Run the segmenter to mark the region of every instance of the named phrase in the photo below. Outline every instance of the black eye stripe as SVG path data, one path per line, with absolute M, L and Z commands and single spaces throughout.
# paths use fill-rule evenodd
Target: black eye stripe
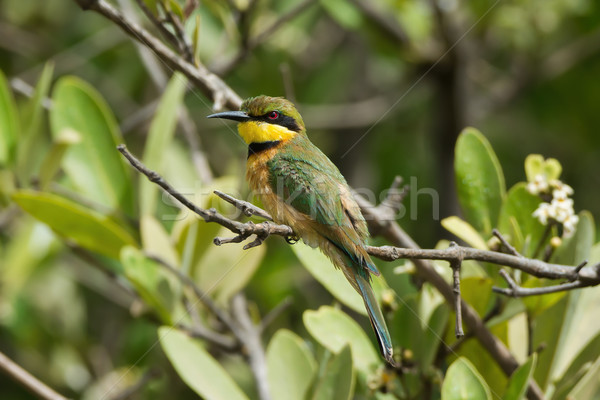
M 278 111 L 278 118 L 274 119 L 270 119 L 268 116 L 273 111 L 259 116 L 252 116 L 252 118 L 259 121 L 263 121 L 268 123 L 280 125 L 285 127 L 291 130 L 299 133 L 301 129 L 293 118 L 282 113 Z

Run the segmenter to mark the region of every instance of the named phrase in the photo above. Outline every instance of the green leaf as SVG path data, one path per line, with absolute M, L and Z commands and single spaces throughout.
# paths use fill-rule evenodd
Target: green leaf
M 471 363 L 466 358 L 460 357 L 450 365 L 447 372 L 442 385 L 442 400 L 470 400 L 475 399 L 482 400 L 487 399 L 491 400 L 491 394 L 489 388 L 479 373 Z
M 571 363 L 566 371 L 555 385 L 556 390 L 552 398 L 557 400 L 566 398 L 567 393 L 571 391 L 576 384 L 587 371 L 590 365 L 597 357 L 600 352 L 600 333 L 594 337 L 579 353 Z
M 142 161 L 149 169 L 163 174 L 163 165 L 165 161 L 165 151 L 174 136 L 175 130 L 177 124 L 179 107 L 180 107 L 186 90 L 187 79 L 181 73 L 175 73 L 168 84 L 158 106 L 154 117 L 151 123 L 145 147 Z M 159 191 L 157 185 L 149 181 L 146 176 L 140 175 L 140 205 L 141 215 L 153 214 L 155 212 L 158 199 L 157 195 Z
M 14 159 L 18 133 L 20 132 L 18 115 L 14 99 L 10 90 L 9 85 L 2 71 L 0 69 L 0 168 L 10 164 Z
M 140 231 L 142 242 L 142 247 L 147 254 L 151 254 L 161 258 L 163 260 L 172 265 L 177 266 L 180 264 L 178 255 L 168 234 L 165 229 L 155 217 L 149 215 L 141 216 L 140 223 Z
M 492 290 L 493 282 L 491 278 L 470 277 L 468 278 L 461 279 L 460 285 L 461 289 L 461 295 L 465 301 L 473 307 L 482 318 L 488 310 L 488 306 L 492 298 Z
M 328 14 L 341 26 L 350 30 L 358 30 L 363 24 L 363 18 L 361 12 L 353 5 L 349 2 L 342 0 L 321 0 L 320 3 Z
M 441 221 L 441 225 L 447 230 L 466 242 L 471 246 L 477 249 L 486 250 L 488 249 L 486 242 L 476 230 L 467 222 L 456 216 L 452 216 L 446 218 Z
M 466 128 L 460 135 L 456 143 L 454 167 L 458 197 L 466 220 L 481 233 L 486 236 L 490 234 L 492 229 L 497 223 L 501 205 L 505 196 L 505 182 L 502 170 L 498 160 L 491 146 L 485 137 L 477 130 L 473 128 Z
M 203 347 L 200 342 L 173 328 L 164 326 L 158 329 L 159 340 L 164 351 L 173 366 L 183 381 L 202 398 L 208 400 L 249 400 L 247 397 L 223 368 Z
M 121 252 L 121 260 L 125 274 L 143 300 L 155 311 L 163 322 L 169 325 L 173 323 L 173 312 L 175 308 L 176 295 L 166 274 L 162 267 L 142 254 L 138 249 L 130 246 L 125 246 Z
M 355 375 L 353 369 L 352 356 L 350 347 L 347 344 L 338 354 L 328 361 L 323 374 L 317 384 L 312 400 L 349 400 L 353 397 L 355 382 Z M 279 398 L 288 398 L 284 396 Z
M 362 298 L 350 284 L 341 271 L 335 268 L 331 262 L 323 253 L 304 244 L 299 244 L 291 247 L 302 264 L 318 282 L 322 284 L 332 295 L 342 303 L 360 314 L 367 315 Z
M 571 392 L 567 395 L 566 399 L 598 399 L 600 396 L 600 379 L 597 378 L 600 376 L 600 357 L 598 357 L 594 363 L 589 369 L 588 371 L 582 378 Z
M 222 304 L 228 304 L 228 300 L 239 291 L 244 288 L 254 275 L 264 256 L 266 251 L 266 244 L 243 251 L 243 244 L 228 244 L 223 246 L 210 246 L 203 255 L 194 269 L 195 271 L 194 277 L 199 286 Z M 224 227 L 219 231 L 218 236 L 225 237 L 231 235 L 231 232 Z
M 532 256 L 539 242 L 542 238 L 546 227 L 539 222 L 532 214 L 538 207 L 541 201 L 539 197 L 531 194 L 527 191 L 525 182 L 520 182 L 513 186 L 509 191 L 500 211 L 498 226 L 499 231 L 506 237 L 513 246 L 523 254 L 527 256 Z
M 503 400 L 520 400 L 524 398 L 528 387 L 528 384 L 533 375 L 537 360 L 537 354 L 535 353 L 511 375 L 507 389 L 503 397 Z
M 536 381 L 542 388 L 546 386 L 549 381 L 551 370 L 557 355 L 557 346 L 560 339 L 562 327 L 563 327 L 567 310 L 567 299 L 564 295 L 561 300 L 532 319 L 535 328 L 532 332 L 532 342 L 530 347 L 535 349 L 543 345 L 544 351 L 539 353 L 537 366 L 534 372 L 534 377 Z
M 52 133 L 55 140 L 64 135 L 66 131 L 75 131 L 81 136 L 81 142 L 70 147 L 64 157 L 63 168 L 68 176 L 78 189 L 93 201 L 113 209 L 121 208 L 128 214 L 133 214 L 133 202 L 129 170 L 116 147 L 123 141 L 113 114 L 101 96 L 92 86 L 78 78 L 67 76 L 58 81 L 53 92 L 53 106 L 50 112 L 50 120 Z
M 304 400 L 310 387 L 317 368 L 315 360 L 303 340 L 295 334 L 289 330 L 281 329 L 274 336 L 269 343 L 266 352 L 268 378 L 271 397 L 275 399 Z
M 383 362 L 365 333 L 360 326 L 345 313 L 337 309 L 327 306 L 321 306 L 318 311 L 308 310 L 304 312 L 303 317 L 304 324 L 311 335 L 322 345 L 334 353 L 339 353 L 345 345 L 350 345 L 355 366 L 361 371 L 367 373 L 375 366 L 379 365 Z
M 54 68 L 53 62 L 47 62 L 44 67 L 34 91 L 33 95 L 25 105 L 22 115 L 22 135 L 17 154 L 17 170 L 19 175 L 20 181 L 26 184 L 29 182 L 34 171 L 39 165 L 39 161 L 43 156 L 46 149 L 43 143 L 46 141 L 41 128 L 43 120 L 44 110 L 43 106 L 48 94 L 53 74 Z
M 13 194 L 13 200 L 24 210 L 40 221 L 48 225 L 58 234 L 73 241 L 84 248 L 113 258 L 118 259 L 121 249 L 127 245 L 137 246 L 135 239 L 125 230 L 108 217 L 86 208 L 76 203 L 56 195 L 28 190 L 22 190 Z

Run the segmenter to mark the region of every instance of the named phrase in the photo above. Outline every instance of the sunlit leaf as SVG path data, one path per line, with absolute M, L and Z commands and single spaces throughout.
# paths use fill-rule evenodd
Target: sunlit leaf
M 485 241 L 477 231 L 467 222 L 456 216 L 452 216 L 446 218 L 441 221 L 441 225 L 447 230 L 458 237 L 463 240 L 471 246 L 478 249 L 484 250 L 488 249 Z
M 60 79 L 55 86 L 53 93 L 53 106 L 50 112 L 51 131 L 55 139 L 61 137 L 65 131 L 75 131 L 81 136 L 81 142 L 70 146 L 63 160 L 63 168 L 74 184 L 90 199 L 99 204 L 112 208 L 120 208 L 131 215 L 133 211 L 133 202 L 129 168 L 115 147 L 123 141 L 114 117 L 107 104 L 94 87 L 76 77 L 67 76 Z
M 170 237 L 162 225 L 151 215 L 144 215 L 140 221 L 140 231 L 142 242 L 142 247 L 147 253 L 158 257 L 172 265 L 179 266 L 179 258 L 176 252 Z
M 304 324 L 312 336 L 322 345 L 331 351 L 337 354 L 347 345 L 351 346 L 353 360 L 356 368 L 366 373 L 374 367 L 384 362 L 379 356 L 373 345 L 362 328 L 345 313 L 337 309 L 327 306 L 322 306 L 316 311 L 308 310 L 304 312 L 303 317 Z
M 597 378 L 600 376 L 600 357 L 598 357 L 588 371 L 577 384 L 571 392 L 567 395 L 567 399 L 596 399 L 600 397 L 600 379 Z
M 163 326 L 158 329 L 158 336 L 162 347 L 174 368 L 184 382 L 202 398 L 208 400 L 248 400 L 248 398 L 223 368 L 204 348 L 200 342 L 173 328 Z
M 600 333 L 594 337 L 576 356 L 562 376 L 555 385 L 556 391 L 552 398 L 557 400 L 566 398 L 567 393 L 571 391 L 576 384 L 589 369 L 591 363 L 597 358 L 600 353 Z
M 329 360 L 320 379 L 316 384 L 316 388 L 312 400 L 351 400 L 354 392 L 355 378 L 353 367 L 351 349 L 347 344 L 339 353 Z
M 126 231 L 109 218 L 96 212 L 64 198 L 52 194 L 25 190 L 15 192 L 12 199 L 24 210 L 40 221 L 48 225 L 58 234 L 73 241 L 83 248 L 114 258 L 118 258 L 122 248 L 127 245 L 136 246 L 136 240 Z
M 186 89 L 187 79 L 179 73 L 175 73 L 169 82 L 161 99 L 151 123 L 146 143 L 142 160 L 146 166 L 152 170 L 162 173 L 163 165 L 165 161 L 166 149 L 174 135 L 178 117 L 178 112 Z M 156 184 L 152 183 L 144 176 L 140 176 L 140 209 L 142 215 L 151 214 L 155 212 L 159 189 Z
M 266 244 L 261 245 L 247 250 L 243 250 L 243 244 L 232 243 L 219 246 L 210 246 L 200 259 L 196 267 L 194 267 L 195 275 L 195 279 L 202 289 L 210 294 L 223 304 L 228 304 L 228 300 L 236 293 L 245 287 L 254 274 L 265 254 L 266 248 Z M 230 236 L 233 234 L 228 230 L 223 228 L 219 231 L 218 236 Z
M 460 204 L 467 221 L 481 233 L 487 235 L 491 233 L 492 228 L 496 226 L 502 203 L 505 196 L 505 185 L 504 176 L 498 160 L 491 146 L 487 140 L 480 132 L 473 128 L 466 128 L 460 135 L 457 141 L 455 151 L 455 172 L 457 192 Z
M 46 149 L 45 142 L 46 140 L 43 134 L 42 126 L 44 111 L 44 103 L 46 102 L 54 70 L 54 65 L 51 61 L 46 63 L 35 88 L 32 96 L 28 101 L 23 108 L 22 117 L 22 134 L 19 140 L 20 143 L 17 154 L 17 172 L 21 181 L 26 184 L 30 181 L 31 177 L 41 158 Z
M 162 269 L 157 263 L 143 255 L 138 249 L 130 246 L 125 246 L 121 252 L 121 260 L 125 274 L 143 300 L 156 312 L 164 323 L 171 324 L 173 320 L 173 313 L 175 306 L 176 295 L 166 275 L 168 273 Z
M 0 69 L 0 167 L 10 164 L 14 159 L 17 136 L 20 131 L 19 121 L 14 99 L 10 90 L 9 85 L 2 71 Z
M 442 387 L 442 400 L 468 400 L 477 399 L 482 400 L 486 399 L 490 400 L 492 399 L 489 387 L 475 368 L 466 358 L 460 357 L 448 368 Z
M 537 354 L 535 353 L 511 375 L 507 389 L 503 397 L 503 400 L 519 400 L 523 399 L 526 393 L 530 379 L 531 379 L 537 362 Z
M 462 279 L 460 283 L 461 289 L 461 295 L 465 301 L 471 305 L 477 312 L 480 316 L 484 316 L 487 311 L 492 295 L 492 289 L 493 283 L 492 279 L 488 278 L 471 277 Z
M 283 329 L 278 331 L 270 341 L 266 351 L 268 377 L 270 392 L 273 399 L 304 400 L 314 377 L 317 367 L 313 356 L 306 345 L 301 338 L 294 333 L 288 330 Z
M 352 30 L 358 29 L 363 23 L 363 18 L 361 13 L 352 3 L 341 0 L 321 0 L 320 3 L 329 15 L 338 23 L 345 28 Z

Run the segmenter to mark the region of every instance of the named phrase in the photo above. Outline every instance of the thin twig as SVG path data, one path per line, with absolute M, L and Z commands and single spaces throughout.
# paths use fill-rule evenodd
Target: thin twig
M 229 195 L 218 190 L 215 190 L 214 193 L 219 197 L 231 204 L 242 211 L 244 215 L 249 216 L 255 215 L 267 220 L 271 221 L 273 220 L 270 214 L 260 208 L 249 202 L 237 199 Z
M 8 357 L 4 353 L 0 352 L 0 370 L 7 374 L 11 379 L 39 398 L 46 400 L 67 400 L 67 398 L 58 393 L 44 383 L 39 380 Z
M 522 256 L 506 239 L 498 230 L 494 228 L 492 231 L 492 233 L 495 237 L 499 239 L 502 244 L 508 251 L 511 255 L 522 257 Z
M 179 279 L 182 283 L 191 288 L 198 300 L 213 314 L 227 326 L 234 334 L 238 332 L 238 328 L 227 313 L 220 309 L 204 291 L 198 287 L 192 279 L 170 264 L 161 258 L 150 254 L 146 254 L 146 257 L 156 262 Z
M 455 313 L 456 317 L 455 324 L 455 337 L 458 339 L 462 338 L 464 335 L 462 324 L 462 315 L 460 283 L 460 274 L 462 262 L 462 259 L 457 259 L 450 262 L 450 266 L 453 272 L 453 292 L 455 297 L 454 302 Z M 450 247 L 455 247 L 458 245 L 454 242 L 451 242 Z
M 213 209 L 206 210 L 198 207 L 188 200 L 163 179 L 158 173 L 150 170 L 129 152 L 124 145 L 119 145 L 118 150 L 125 156 L 132 166 L 145 175 L 151 182 L 155 183 L 176 199 L 187 208 L 200 216 L 207 222 L 215 222 L 240 235 L 250 236 L 252 234 L 263 237 L 270 235 L 277 235 L 285 237 L 294 236 L 294 232 L 289 226 L 269 223 L 267 222 L 257 224 L 249 223 L 243 223 L 225 217 Z
M 239 325 L 241 330 L 241 335 L 237 337 L 243 345 L 243 349 L 248 357 L 250 366 L 256 381 L 260 400 L 270 400 L 271 396 L 269 390 L 267 376 L 267 368 L 265 352 L 261 340 L 261 327 L 257 326 L 251 321 L 245 297 L 242 293 L 239 293 L 232 298 L 232 314 Z
M 188 77 L 192 83 L 202 91 L 207 97 L 212 98 L 215 104 L 215 109 L 219 109 L 225 107 L 232 109 L 238 109 L 241 104 L 242 100 L 239 95 L 217 76 L 209 71 L 205 66 L 199 63 L 195 65 L 186 61 L 175 53 L 154 36 L 126 17 L 105 0 L 73 0 L 84 10 L 92 10 L 102 15 L 117 25 L 132 38 L 148 47 L 160 59 L 171 69 L 179 71 Z
M 279 18 L 255 37 L 253 38 L 247 38 L 245 43 L 233 58 L 220 67 L 214 68 L 219 76 L 224 76 L 229 74 L 237 66 L 257 47 L 264 42 L 283 26 L 300 14 L 310 6 L 318 1 L 314 0 L 304 0 Z
M 176 328 L 186 333 L 191 337 L 201 339 L 216 345 L 224 350 L 230 351 L 234 351 L 239 348 L 238 344 L 236 340 L 230 337 L 216 332 L 207 328 L 202 325 L 196 325 L 192 327 L 181 324 L 176 325 Z
M 571 290 L 584 287 L 586 286 L 582 282 L 577 280 L 575 281 L 552 286 L 532 288 L 524 288 L 519 286 L 510 276 L 505 270 L 501 269 L 499 272 L 508 284 L 509 288 L 505 288 L 493 287 L 492 290 L 497 293 L 512 297 L 522 297 L 547 294 Z
M 279 303 L 276 307 L 271 310 L 263 317 L 259 326 L 261 332 L 263 331 L 278 317 L 288 308 L 293 304 L 292 298 L 287 296 L 284 300 Z

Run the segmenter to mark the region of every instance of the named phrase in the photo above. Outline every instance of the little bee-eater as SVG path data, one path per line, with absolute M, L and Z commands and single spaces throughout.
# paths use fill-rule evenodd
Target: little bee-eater
M 390 364 L 394 365 L 391 339 L 384 319 L 370 284 L 371 276 L 380 274 L 366 250 L 367 239 L 369 235 L 366 223 L 357 204 L 352 196 L 348 185 L 336 166 L 308 138 L 303 120 L 293 104 L 288 100 L 278 97 L 259 96 L 244 100 L 239 111 L 214 113 L 207 118 L 222 118 L 237 121 L 239 134 L 248 145 L 247 178 L 251 189 L 260 195 L 265 208 L 277 223 L 289 225 L 302 240 L 311 247 L 319 247 L 331 260 L 336 267 L 341 269 L 350 283 L 362 297 L 383 356 Z

